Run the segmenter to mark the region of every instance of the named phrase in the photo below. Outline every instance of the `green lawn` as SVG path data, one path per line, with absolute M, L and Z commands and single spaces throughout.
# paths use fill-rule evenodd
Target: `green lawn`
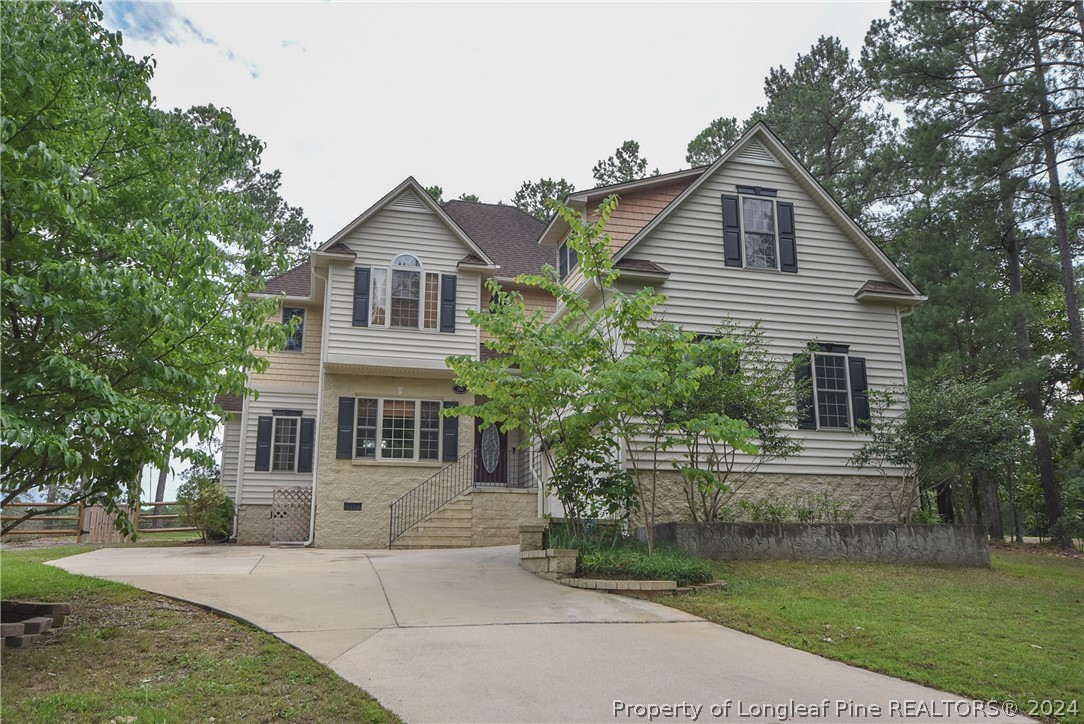
M 1042 554 L 994 550 L 992 569 L 962 569 L 837 562 L 770 562 L 756 561 L 715 563 L 717 576 L 729 582 L 730 590 L 664 599 L 666 603 L 726 626 L 867 669 L 978 699 L 1014 700 L 1023 707 L 1025 700 L 1074 699 L 1084 708 L 1084 561 Z M 1064 720 L 1084 721 L 1079 714 Z
M 4 551 L 0 563 L 0 591 L 3 597 L 71 602 L 74 613 L 63 628 L 44 636 L 26 649 L 5 649 L 0 674 L 0 718 L 5 722 L 192 722 L 196 721 L 399 722 L 398 718 L 361 690 L 302 653 L 262 631 L 192 606 L 116 583 L 70 574 L 41 562 L 91 550 L 92 546 L 66 546 L 22 551 Z

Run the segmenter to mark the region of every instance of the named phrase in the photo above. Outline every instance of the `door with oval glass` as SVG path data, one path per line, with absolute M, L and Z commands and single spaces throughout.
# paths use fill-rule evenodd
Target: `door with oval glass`
M 508 485 L 508 442 L 507 433 L 501 432 L 496 425 L 491 425 L 483 430 L 480 423 L 475 432 L 475 483 L 490 485 Z

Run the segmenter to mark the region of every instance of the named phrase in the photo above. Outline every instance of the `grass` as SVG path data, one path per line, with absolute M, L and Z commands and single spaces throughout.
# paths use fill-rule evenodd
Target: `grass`
M 836 562 L 802 562 L 756 561 L 713 563 L 716 574 L 730 583 L 730 590 L 664 599 L 667 604 L 724 625 L 826 657 L 977 699 L 1015 700 L 1022 708 L 1027 700 L 1077 700 L 1080 711 L 1084 706 L 1084 560 L 1003 550 L 993 552 L 993 569 L 959 569 Z M 1084 721 L 1080 714 L 1063 720 Z
M 398 718 L 365 693 L 314 660 L 265 632 L 192 606 L 109 581 L 74 575 L 42 562 L 90 550 L 93 546 L 65 546 L 21 551 L 4 551 L 0 575 L 3 597 L 71 602 L 74 613 L 63 628 L 49 633 L 25 649 L 6 649 L 0 676 L 3 694 L 0 717 L 4 722 L 36 722 L 133 721 L 143 722 L 324 721 L 399 722 Z

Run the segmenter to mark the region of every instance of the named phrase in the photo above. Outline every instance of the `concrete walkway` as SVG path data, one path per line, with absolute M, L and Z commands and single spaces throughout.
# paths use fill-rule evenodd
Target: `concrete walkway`
M 662 605 L 555 585 L 519 569 L 515 547 L 429 551 L 374 551 L 209 547 L 205 548 L 108 548 L 52 562 L 68 571 L 107 578 L 216 608 L 245 619 L 298 647 L 366 690 L 408 722 L 555 722 L 800 720 L 814 716 L 820 721 L 901 719 L 908 706 L 923 707 L 943 721 L 964 720 L 956 697 L 805 653 L 724 628 Z

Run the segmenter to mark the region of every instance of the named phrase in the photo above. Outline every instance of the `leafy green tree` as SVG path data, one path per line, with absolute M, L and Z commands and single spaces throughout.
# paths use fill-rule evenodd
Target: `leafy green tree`
M 721 519 L 729 500 L 748 483 L 766 461 L 793 456 L 801 450 L 801 444 L 790 435 L 797 425 L 794 404 L 796 397 L 794 368 L 798 362 L 778 359 L 768 351 L 760 325 L 745 328 L 729 320 L 717 328 L 713 337 L 700 341 L 688 350 L 693 364 L 711 367 L 716 372 L 702 379 L 696 394 L 674 406 L 669 415 L 675 432 L 671 440 L 680 452 L 672 464 L 684 478 L 686 500 L 692 520 L 709 522 Z M 745 424 L 753 433 L 735 435 L 734 420 Z M 756 451 L 747 461 L 739 456 Z M 748 445 L 749 438 L 755 438 L 755 449 Z M 736 446 L 730 443 L 736 439 L 740 444 Z
M 609 157 L 601 160 L 596 163 L 592 170 L 593 177 L 599 186 L 605 186 L 619 184 L 648 177 L 648 161 L 640 156 L 640 144 L 633 140 L 627 140 Z M 659 170 L 655 169 L 650 175 L 659 175 Z
M 713 163 L 724 154 L 726 150 L 738 140 L 744 130 L 735 117 L 721 117 L 714 120 L 688 144 L 685 160 L 694 167 L 709 165 Z
M 1016 385 L 1031 414 L 1035 461 L 1045 500 L 1046 514 L 1056 535 L 1064 507 L 1053 451 L 1050 405 L 1075 384 L 1060 371 L 1059 359 L 1080 360 L 1081 348 L 1074 327 L 1075 274 L 1072 258 L 1066 261 L 1066 215 L 1063 208 L 1066 194 L 1051 171 L 1051 142 L 1056 168 L 1079 142 L 1072 141 L 1073 127 L 1080 127 L 1080 44 L 1064 40 L 1077 35 L 1067 5 L 1052 3 L 894 3 L 891 18 L 873 23 L 862 61 L 889 99 L 907 103 L 910 143 L 905 153 L 911 174 L 932 169 L 931 157 L 944 161 L 940 189 L 935 184 L 920 198 L 910 199 L 908 215 L 924 216 L 924 207 L 944 209 L 968 247 L 956 256 L 976 255 L 971 263 L 987 272 L 973 283 L 985 287 L 969 300 L 977 318 L 995 322 L 972 346 L 959 348 L 956 355 L 977 358 L 997 349 L 1009 357 L 990 366 L 1005 383 Z M 1061 266 L 1065 301 L 1059 310 L 1049 308 L 1046 268 L 1051 261 Z M 1068 321 L 1065 335 L 1044 335 L 1042 320 L 1051 313 Z M 967 321 L 968 317 L 946 306 L 946 319 Z M 914 226 L 905 235 L 914 238 L 935 228 Z M 912 326 L 934 308 L 916 313 Z
M 474 194 L 462 193 L 458 198 L 458 200 L 468 202 L 477 203 L 480 201 L 478 196 Z
M 552 215 L 553 203 L 566 201 L 569 195 L 575 191 L 575 187 L 563 178 L 555 181 L 551 178 L 543 178 L 536 182 L 524 181 L 512 199 L 513 205 L 541 220 L 546 221 Z
M 443 203 L 443 189 L 439 185 L 435 185 L 425 188 L 426 193 L 437 203 L 439 204 Z
M 856 467 L 871 467 L 883 470 L 900 468 L 906 471 L 903 484 L 896 497 L 900 517 L 909 522 L 917 503 L 930 512 L 931 500 L 939 502 L 939 511 L 944 514 L 943 497 L 955 498 L 957 505 L 969 511 L 968 520 L 978 519 L 977 512 L 971 510 L 970 482 L 974 476 L 1003 474 L 1021 457 L 1026 419 L 1011 391 L 992 392 L 987 384 L 980 381 L 943 376 L 912 384 L 907 390 L 871 392 L 871 427 L 868 440 L 852 457 L 850 463 Z M 903 398 L 908 404 L 902 417 L 888 414 Z M 999 519 L 987 523 L 1000 525 Z
M 234 513 L 234 503 L 220 483 L 220 469 L 213 467 L 196 466 L 183 473 L 184 480 L 178 489 L 177 500 L 180 507 L 180 520 L 184 526 L 196 528 L 202 542 L 209 543 L 226 540 L 230 536 Z
M 821 36 L 806 55 L 799 54 L 792 69 L 781 66 L 771 69 L 763 87 L 768 103 L 754 112 L 747 124 L 765 121 L 811 173 L 841 204 L 853 218 L 867 220 L 874 204 L 898 193 L 892 175 L 878 173 L 881 157 L 889 152 L 889 138 L 895 124 L 878 97 L 874 83 L 836 37 Z
M 119 34 L 103 29 L 98 5 L 13 2 L 2 4 L 2 141 L 0 307 L 3 388 L 0 409 L 0 465 L 4 503 L 35 489 L 58 488 L 64 502 L 88 501 L 115 510 L 123 498 L 138 500 L 143 465 L 168 465 L 170 440 L 210 439 L 221 420 L 215 394 L 246 392 L 247 371 L 264 369 L 267 363 L 250 350 L 285 345 L 283 326 L 266 323 L 278 301 L 250 297 L 263 288 L 262 277 L 281 270 L 289 255 L 283 244 L 272 241 L 307 229 L 307 221 L 277 197 L 277 176 L 260 170 L 261 141 L 238 130 L 230 113 L 208 107 L 168 113 L 155 108 L 148 84 L 153 63 L 125 55 Z M 207 461 L 196 449 L 180 449 L 178 458 Z
M 545 291 L 555 299 L 562 314 L 549 321 L 541 310 L 528 313 L 518 292 L 506 292 L 494 281 L 488 286 L 499 302 L 486 312 L 470 311 L 469 318 L 489 336 L 488 346 L 499 356 L 484 361 L 461 355 L 447 359 L 458 381 L 485 402 L 448 409 L 447 414 L 472 416 L 505 430 L 518 429 L 542 444 L 549 468 L 557 473 L 550 482 L 561 501 L 572 501 L 572 511 L 636 509 L 647 530 L 649 550 L 653 550 L 656 501 L 662 452 L 673 444 L 676 422 L 672 411 L 689 403 L 703 380 L 722 371 L 694 354 L 696 335 L 656 319 L 655 310 L 665 299 L 647 286 L 626 294 L 615 287 L 619 274 L 613 263 L 606 226 L 618 202 L 613 195 L 600 204 L 595 222 L 587 223 L 582 215 L 559 203 L 556 211 L 571 228 L 567 242 L 576 250 L 583 275 L 598 282 L 599 298 L 589 298 L 568 287 L 553 267 L 547 265 L 541 274 L 519 276 L 516 283 Z M 745 421 L 729 418 L 713 409 L 701 420 L 691 413 L 682 418 L 683 425 L 700 425 L 702 435 L 754 455 L 756 432 Z M 719 339 L 713 343 L 718 348 L 736 344 Z M 621 449 L 628 451 L 623 462 L 618 454 Z

